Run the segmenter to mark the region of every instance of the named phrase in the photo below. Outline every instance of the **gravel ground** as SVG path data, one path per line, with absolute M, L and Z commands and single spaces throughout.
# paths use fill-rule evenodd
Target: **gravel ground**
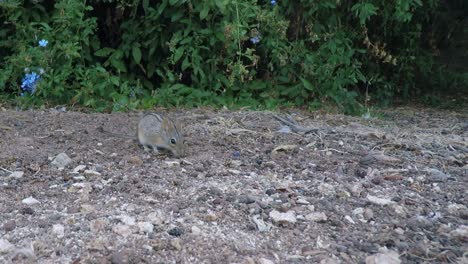
M 468 263 L 468 111 L 449 112 L 430 109 L 399 108 L 383 112 L 377 120 L 291 110 L 280 113 L 245 111 L 182 110 L 169 113 L 184 123 L 189 153 L 181 159 L 149 153 L 132 140 L 107 136 L 98 127 L 117 133 L 133 135 L 140 113 L 95 114 L 74 112 L 58 109 L 27 111 L 0 110 L 0 263 L 244 263 L 248 264 L 293 263 Z M 297 123 L 286 127 L 275 115 Z

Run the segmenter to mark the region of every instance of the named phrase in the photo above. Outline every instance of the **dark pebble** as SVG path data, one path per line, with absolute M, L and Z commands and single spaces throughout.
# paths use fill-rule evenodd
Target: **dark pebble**
M 266 192 L 266 194 L 270 196 L 276 193 L 276 190 L 271 188 L 272 189 L 267 189 Z
M 177 237 L 178 237 L 185 233 L 184 229 L 177 227 L 170 229 L 168 232 L 169 235 Z
M 28 214 L 30 215 L 34 214 L 34 210 L 32 208 L 28 207 L 23 207 L 25 208 L 22 208 L 20 212 L 22 212 L 20 213 L 24 215 Z

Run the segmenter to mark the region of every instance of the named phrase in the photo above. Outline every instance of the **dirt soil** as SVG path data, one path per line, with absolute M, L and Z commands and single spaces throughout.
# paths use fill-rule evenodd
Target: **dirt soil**
M 0 110 L 0 263 L 260 263 L 468 263 L 468 111 L 456 112 L 403 108 L 383 112 L 378 118 L 367 119 L 337 115 L 327 115 L 290 110 L 275 114 L 295 121 L 304 132 L 296 133 L 277 119 L 272 112 L 195 110 L 170 112 L 184 123 L 189 154 L 181 159 L 146 152 L 134 141 L 106 135 L 99 128 L 118 133 L 133 135 L 140 113 L 93 114 L 58 109 L 27 111 Z M 57 156 L 65 158 L 65 168 L 58 168 L 53 161 Z

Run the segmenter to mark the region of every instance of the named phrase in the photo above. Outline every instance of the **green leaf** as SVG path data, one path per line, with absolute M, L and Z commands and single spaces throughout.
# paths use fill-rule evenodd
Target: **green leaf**
M 141 50 L 138 46 L 133 46 L 132 49 L 132 54 L 134 61 L 138 64 L 140 64 L 141 59 L 142 55 Z
M 307 80 L 303 78 L 300 78 L 303 85 L 305 89 L 311 91 L 315 91 L 314 86 Z
M 119 77 L 115 76 L 111 76 L 110 78 L 110 82 L 116 86 L 119 86 L 120 82 L 120 81 Z
M 111 62 L 112 66 L 113 66 L 118 70 L 122 72 L 126 72 L 126 68 L 124 63 L 119 59 L 112 59 Z
M 187 69 L 189 66 L 190 68 L 190 64 L 191 64 L 188 58 L 188 56 L 186 56 L 183 61 L 182 64 L 181 68 L 183 71 Z
M 206 18 L 209 12 L 209 5 L 206 3 L 204 3 L 203 8 L 200 13 L 200 19 L 202 20 Z
M 106 47 L 104 48 L 103 48 L 95 52 L 94 55 L 100 57 L 106 57 L 110 55 L 111 53 L 115 51 L 115 50 L 111 48 Z
M 176 63 L 182 56 L 184 52 L 184 48 L 185 49 L 182 45 L 182 47 L 177 48 L 175 52 L 174 51 L 174 56 L 173 63 Z

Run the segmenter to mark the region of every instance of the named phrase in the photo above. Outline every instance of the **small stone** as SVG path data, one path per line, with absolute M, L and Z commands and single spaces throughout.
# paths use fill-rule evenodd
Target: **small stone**
M 147 220 L 153 224 L 154 225 L 161 225 L 165 222 L 165 218 L 163 212 L 162 212 L 158 210 L 156 211 L 151 213 L 147 216 Z
M 258 260 L 258 264 L 274 264 L 274 262 L 268 259 L 264 258 L 259 258 Z
M 460 226 L 456 229 L 452 231 L 449 233 L 451 237 L 455 238 L 459 240 L 464 243 L 468 243 L 468 226 L 464 225 Z
M 318 186 L 317 190 L 323 195 L 328 196 L 335 195 L 335 187 L 333 185 L 326 183 L 322 183 Z
M 254 203 L 256 201 L 256 197 L 255 197 L 251 195 L 240 195 L 238 198 L 238 202 L 240 203 L 249 204 Z
M 86 170 L 83 172 L 87 175 L 96 176 L 101 176 L 101 173 L 98 172 L 93 170 Z
M 206 215 L 205 220 L 211 222 L 215 221 L 219 218 L 218 217 L 215 213 L 210 213 Z
M 309 214 L 308 214 L 305 216 L 306 220 L 317 222 L 324 222 L 328 220 L 328 218 L 324 212 L 313 212 Z
M 72 173 L 76 174 L 80 172 L 84 171 L 84 170 L 86 167 L 86 165 L 79 165 L 73 169 Z
M 311 203 L 306 200 L 301 198 L 297 200 L 296 203 L 296 204 L 301 205 L 308 205 Z
M 197 236 L 201 234 L 201 229 L 196 226 L 192 226 L 191 229 L 192 234 L 196 235 Z
M 165 164 L 168 166 L 166 167 L 171 167 L 180 166 L 180 161 L 175 160 L 173 161 L 165 161 Z
M 367 195 L 367 199 L 372 203 L 379 205 L 386 205 L 395 204 L 395 202 L 387 198 L 383 198 L 375 196 L 369 195 Z
M 357 223 L 348 215 L 347 215 L 344 217 L 345 219 L 346 220 L 350 223 L 353 224 Z
M 139 228 L 140 233 L 144 233 L 149 234 L 153 232 L 154 228 L 153 224 L 152 224 L 148 222 L 138 222 L 138 224 L 137 224 Z
M 7 221 L 3 226 L 3 230 L 4 228 L 5 232 L 9 232 L 15 229 L 16 227 L 16 222 L 13 220 L 9 220 L 11 221 Z
M 270 196 L 276 193 L 276 190 L 271 188 L 266 190 L 266 194 Z
M 368 208 L 365 208 L 364 211 L 363 215 L 366 220 L 370 220 L 374 218 L 374 214 L 372 209 Z
M 397 233 L 399 235 L 403 235 L 405 231 L 401 228 L 399 227 L 394 230 L 396 234 Z
M 127 225 L 135 225 L 136 222 L 135 218 L 127 215 L 122 215 L 117 217 L 121 222 Z
M 19 179 L 23 177 L 24 173 L 23 171 L 16 171 L 12 172 L 9 176 L 11 178 Z
M 123 250 L 117 251 L 113 253 L 112 253 L 110 261 L 111 261 L 111 264 L 127 264 L 132 263 L 131 258 L 130 250 L 125 249 Z
M 30 207 L 24 207 L 26 208 L 22 208 L 20 211 L 21 214 L 25 215 L 28 214 L 26 215 L 30 215 L 34 214 L 34 210 Z
M 366 257 L 365 262 L 367 264 L 400 264 L 401 262 L 400 258 L 398 253 L 394 251 L 386 249 L 387 248 L 381 248 L 383 249 L 379 249 L 379 253 Z
M 119 224 L 117 225 L 116 225 L 112 228 L 113 232 L 114 232 L 124 237 L 126 237 L 132 234 L 132 231 L 128 225 L 125 225 Z
M 175 227 L 173 228 L 169 230 L 168 229 L 168 234 L 172 236 L 178 237 L 185 233 L 184 229 L 177 227 Z
M 106 219 L 95 219 L 90 222 L 90 226 L 89 226 L 92 233 L 97 233 L 101 231 L 104 231 L 107 225 L 108 227 L 109 223 Z
M 39 204 L 40 202 L 34 198 L 33 197 L 30 197 L 23 199 L 22 202 L 23 203 L 30 206 L 32 205 Z
M 3 254 L 12 252 L 15 248 L 15 246 L 8 241 L 4 239 L 0 239 L 0 254 Z
M 52 227 L 52 233 L 56 235 L 59 239 L 60 238 L 64 237 L 64 226 L 60 224 L 54 224 Z
M 294 211 L 290 211 L 286 212 L 283 213 L 276 210 L 274 210 L 270 212 L 269 215 L 273 221 L 274 222 L 280 224 L 294 224 L 296 221 L 296 217 Z
M 54 166 L 60 169 L 62 169 L 64 168 L 72 162 L 72 160 L 64 153 L 60 153 L 55 157 L 51 163 Z
M 180 239 L 176 238 L 174 239 L 172 239 L 170 243 L 170 244 L 174 250 L 179 251 L 183 248 L 182 247 Z

